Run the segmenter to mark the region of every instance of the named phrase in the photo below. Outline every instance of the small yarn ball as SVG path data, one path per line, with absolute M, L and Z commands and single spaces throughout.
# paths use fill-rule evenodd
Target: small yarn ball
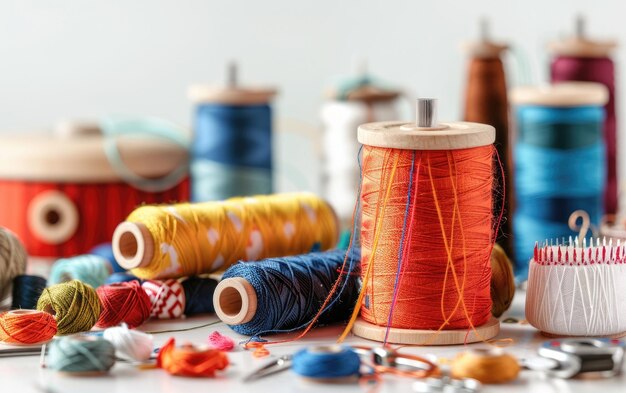
M 502 248 L 497 244 L 495 244 L 491 255 L 491 266 L 492 270 L 491 283 L 492 315 L 497 318 L 501 316 L 504 312 L 510 308 L 515 294 L 515 284 L 514 280 L 513 267 L 512 263 Z
M 93 255 L 81 255 L 76 257 L 61 259 L 56 261 L 52 268 L 49 279 L 49 285 L 57 284 L 74 280 L 79 280 L 95 288 L 103 285 L 111 273 L 109 264 L 107 260 L 101 257 Z
M 38 310 L 47 312 L 55 316 L 59 335 L 66 335 L 80 332 L 89 331 L 97 322 L 101 312 L 101 304 L 95 289 L 77 280 L 54 285 L 44 290 L 37 304 Z
M 57 326 L 56 321 L 52 315 L 41 311 L 31 310 L 15 310 L 0 314 L 0 341 L 7 343 L 28 345 L 42 343 L 46 342 L 52 339 L 57 332 Z
M 115 349 L 112 343 L 100 337 L 86 336 L 72 336 L 61 338 L 53 341 L 50 347 L 47 357 L 47 366 L 54 370 L 67 373 L 104 373 L 110 370 L 115 363 Z
M 150 318 L 151 308 L 151 300 L 136 280 L 130 282 L 120 283 L 102 286 L 96 290 L 102 306 L 102 310 L 96 325 L 103 328 L 116 326 L 123 322 L 127 324 L 130 328 L 138 327 Z
M 184 315 L 192 315 L 210 313 L 214 313 L 215 311 L 212 300 L 218 281 L 210 278 L 191 277 L 183 281 L 182 284 L 185 295 L 185 304 Z
M 146 361 L 150 359 L 153 351 L 153 336 L 143 332 L 135 330 L 131 330 L 125 325 L 116 327 L 112 327 L 105 330 L 103 334 L 104 339 L 105 339 L 112 343 L 115 348 L 117 356 L 120 358 L 133 361 Z
M 227 356 L 224 352 L 214 349 L 209 349 L 199 348 L 189 344 L 180 347 L 176 347 L 174 338 L 170 338 L 166 344 L 160 350 L 157 359 L 157 367 L 161 368 L 173 375 L 191 377 L 214 377 L 216 371 L 225 369 L 230 364 Z
M 181 317 L 183 315 L 185 307 L 185 294 L 182 286 L 180 282 L 174 279 L 163 280 L 165 281 L 153 280 L 148 280 L 142 283 L 142 287 L 151 300 L 151 316 L 161 319 L 169 319 Z M 206 301 L 212 301 L 211 298 Z
M 14 278 L 13 283 L 12 300 L 11 309 L 35 309 L 39 298 L 44 289 L 46 288 L 47 282 L 43 277 L 32 275 L 19 275 Z
M 304 377 L 316 379 L 329 379 L 349 377 L 358 375 L 361 363 L 358 354 L 348 347 L 344 346 L 327 346 L 325 347 L 315 347 L 302 349 L 294 354 L 292 369 L 294 373 Z
M 118 272 L 111 275 L 106 279 L 105 284 L 112 284 L 116 283 L 125 282 L 135 281 L 141 284 L 141 280 L 131 274 L 127 273 L 122 273 Z
M 5 228 L 0 227 L 0 301 L 4 300 L 11 292 L 11 287 L 13 279 L 17 276 L 25 273 L 27 258 L 27 254 L 24 247 L 15 234 Z
M 209 345 L 215 349 L 228 352 L 234 349 L 235 345 L 234 340 L 227 336 L 221 334 L 216 330 L 209 335 L 208 340 Z
M 89 254 L 95 255 L 106 259 L 109 263 L 114 273 L 122 273 L 127 270 L 119 265 L 115 259 L 113 251 L 112 244 L 110 243 L 104 243 L 99 245 L 98 245 L 93 248 L 89 251 Z
M 515 380 L 518 376 L 520 369 L 519 361 L 515 357 L 500 350 L 472 350 L 458 354 L 453 360 L 451 366 L 451 373 L 452 377 L 461 379 L 466 378 L 470 378 L 475 379 L 485 384 L 499 384 L 509 382 Z

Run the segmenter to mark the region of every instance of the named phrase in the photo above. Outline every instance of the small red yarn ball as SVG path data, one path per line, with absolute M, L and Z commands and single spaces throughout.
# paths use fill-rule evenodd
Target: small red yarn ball
M 129 328 L 134 328 L 139 326 L 150 318 L 151 306 L 151 302 L 148 296 L 137 281 L 116 283 L 99 287 L 97 293 L 102 305 L 102 310 L 96 326 L 103 328 L 116 326 L 123 322 L 127 324 Z

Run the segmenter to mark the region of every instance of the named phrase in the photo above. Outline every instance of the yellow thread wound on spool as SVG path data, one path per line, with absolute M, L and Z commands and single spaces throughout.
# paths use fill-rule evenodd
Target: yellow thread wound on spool
M 77 280 L 67 282 L 55 285 L 45 289 L 38 301 L 36 310 L 45 311 L 55 316 L 59 335 L 65 335 L 88 331 L 95 325 L 99 317 L 101 310 L 101 304 L 96 291 L 92 287 Z
M 461 353 L 452 361 L 451 370 L 452 377 L 457 378 L 472 378 L 486 384 L 497 384 L 509 382 L 516 379 L 520 371 L 520 365 L 516 358 L 499 350 L 494 349 L 490 350 L 474 350 Z
M 326 202 L 312 194 L 296 193 L 230 199 L 218 202 L 153 206 L 143 206 L 135 210 L 115 231 L 113 245 L 116 258 L 120 265 L 131 269 L 134 275 L 142 279 L 172 278 L 212 272 L 226 268 L 239 260 L 258 260 L 263 258 L 298 254 L 310 251 L 318 243 L 323 251 L 335 245 L 338 235 L 338 223 L 333 211 Z
M 515 287 L 512 264 L 510 260 L 500 245 L 495 244 L 491 256 L 491 266 L 492 270 L 491 283 L 492 315 L 497 318 L 501 316 L 511 305 L 515 292 Z

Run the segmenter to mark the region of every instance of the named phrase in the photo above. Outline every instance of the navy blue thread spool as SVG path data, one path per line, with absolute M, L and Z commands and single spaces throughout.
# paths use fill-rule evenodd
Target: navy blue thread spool
M 592 224 L 598 225 L 604 212 L 603 201 L 606 171 L 605 146 L 602 134 L 604 115 L 603 107 L 608 97 L 606 88 L 599 84 L 589 83 L 561 83 L 545 88 L 518 88 L 513 90 L 511 98 L 515 108 L 517 139 L 514 155 L 515 173 L 515 192 L 516 210 L 513 221 L 513 237 L 515 245 L 516 276 L 519 282 L 527 279 L 528 267 L 535 242 L 553 238 L 559 239 L 577 234 L 568 227 L 568 217 L 576 210 L 584 210 L 589 214 Z
M 276 89 L 266 88 L 246 88 L 237 86 L 235 65 L 229 67 L 229 83 L 227 87 L 192 86 L 189 91 L 190 98 L 196 104 L 194 134 L 191 152 L 192 201 L 198 202 L 213 200 L 220 200 L 236 196 L 267 194 L 272 193 L 272 115 L 269 103 L 276 93 Z

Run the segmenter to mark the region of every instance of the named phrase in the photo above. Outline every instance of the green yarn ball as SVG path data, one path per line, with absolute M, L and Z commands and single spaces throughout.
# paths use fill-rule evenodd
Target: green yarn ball
M 96 291 L 92 287 L 77 280 L 59 284 L 46 288 L 38 300 L 37 307 L 38 310 L 47 312 L 55 316 L 57 323 L 58 331 L 58 335 L 65 335 L 88 331 L 95 325 L 100 315 L 101 309 L 101 304 Z

